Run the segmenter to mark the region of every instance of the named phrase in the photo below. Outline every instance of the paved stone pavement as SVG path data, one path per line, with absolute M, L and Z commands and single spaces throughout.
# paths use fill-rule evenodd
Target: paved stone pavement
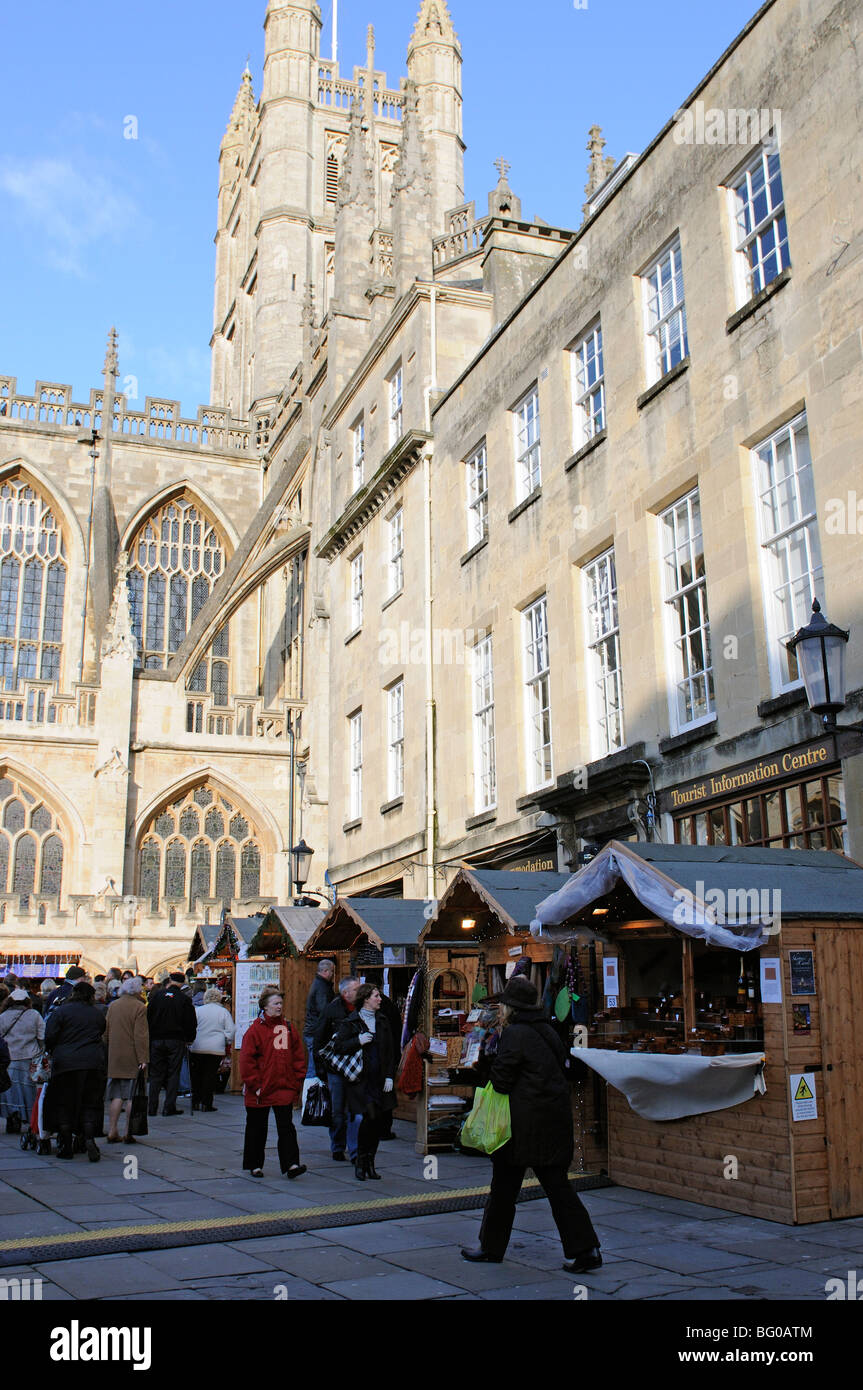
M 459 1246 L 477 1244 L 481 1211 L 428 1215 L 347 1226 L 326 1225 L 298 1234 L 273 1235 L 137 1253 L 48 1260 L 0 1269 L 0 1278 L 41 1278 L 44 1300 L 492 1300 L 634 1300 L 661 1301 L 765 1300 L 826 1301 L 826 1282 L 863 1268 L 863 1218 L 794 1228 L 680 1200 L 612 1186 L 583 1194 L 603 1244 L 603 1269 L 578 1279 L 563 1272 L 560 1247 L 545 1199 L 520 1205 L 506 1262 L 471 1267 L 459 1257 Z M 335 1205 L 351 1200 L 430 1192 L 422 1157 L 414 1153 L 412 1126 L 397 1123 L 398 1141 L 381 1145 L 378 1166 L 385 1179 L 379 1184 L 357 1184 L 351 1165 L 332 1163 L 325 1131 L 300 1129 L 301 1150 L 310 1172 L 293 1183 L 282 1178 L 271 1147 L 264 1181 L 241 1173 L 243 1109 L 240 1097 L 218 1097 L 219 1114 L 151 1120 L 151 1135 L 134 1147 L 101 1145 L 104 1159 L 96 1166 L 80 1155 L 72 1163 L 21 1152 L 17 1138 L 0 1134 L 0 1241 L 110 1227 Z M 482 1186 L 490 1173 L 487 1160 L 441 1154 L 434 1189 Z M 138 1161 L 137 1176 L 131 1176 L 130 1154 Z

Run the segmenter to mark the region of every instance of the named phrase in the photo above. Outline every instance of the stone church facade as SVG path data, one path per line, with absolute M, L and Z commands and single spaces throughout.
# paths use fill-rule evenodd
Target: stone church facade
M 186 420 L 173 400 L 126 401 L 113 334 L 99 387 L 77 404 L 67 386 L 38 381 L 31 396 L 0 376 L 0 951 L 7 962 L 82 960 L 95 970 L 132 960 L 146 972 L 184 959 L 195 927 L 292 898 L 291 848 L 302 836 L 316 851 L 306 892 L 374 892 L 434 900 L 465 858 L 497 867 L 575 863 L 590 845 L 627 834 L 863 852 L 859 735 L 822 736 L 782 644 L 819 597 L 831 619 L 855 630 L 848 653 L 849 719 L 863 712 L 855 461 L 862 430 L 860 200 L 858 7 L 841 0 L 766 4 L 645 152 L 614 163 L 594 128 L 584 222 L 574 231 L 525 218 L 503 161 L 486 209 L 464 200 L 461 47 L 446 0 L 423 0 L 397 87 L 375 65 L 374 35 L 350 79 L 320 53 L 322 17 L 314 0 L 269 1 L 262 94 L 245 72 L 220 151 L 211 404 Z

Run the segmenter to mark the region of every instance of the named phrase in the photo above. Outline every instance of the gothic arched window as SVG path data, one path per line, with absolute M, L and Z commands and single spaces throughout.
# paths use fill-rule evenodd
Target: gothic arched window
M 23 908 L 27 907 L 33 893 L 54 897 L 59 896 L 62 882 L 64 847 L 60 824 L 51 809 L 12 775 L 0 776 L 0 893 L 17 893 Z
M 215 524 L 192 498 L 184 494 L 170 500 L 141 525 L 130 546 L 129 588 L 133 630 L 139 645 L 139 664 L 146 669 L 164 669 L 169 658 L 178 650 L 224 569 L 226 544 Z M 226 659 L 228 655 L 228 631 L 225 627 L 215 641 L 223 646 L 217 655 Z M 227 660 L 223 679 L 227 682 Z
M 59 680 L 60 672 L 67 570 L 63 535 L 48 504 L 23 477 L 7 478 L 0 486 L 0 687 L 15 691 L 27 679 Z
M 254 898 L 260 895 L 261 851 L 258 830 L 250 818 L 216 788 L 200 785 L 160 811 L 145 830 L 139 849 L 139 892 L 141 897 L 149 899 L 155 912 L 163 900 L 184 898 L 192 909 L 200 899 L 219 899 L 229 908 L 232 900 Z

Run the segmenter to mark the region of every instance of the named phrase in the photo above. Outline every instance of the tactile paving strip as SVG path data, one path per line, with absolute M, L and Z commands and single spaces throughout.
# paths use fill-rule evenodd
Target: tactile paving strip
M 477 1209 L 483 1205 L 488 1192 L 488 1185 L 392 1197 L 382 1196 L 378 1199 L 233 1216 L 155 1222 L 85 1231 L 0 1240 L 0 1267 L 74 1259 L 106 1254 L 130 1253 L 220 1243 L 348 1225 L 368 1224 L 383 1221 Z M 609 1180 L 599 1175 L 570 1175 L 578 1191 L 609 1186 Z M 518 1201 L 531 1201 L 544 1195 L 536 1178 L 526 1179 Z

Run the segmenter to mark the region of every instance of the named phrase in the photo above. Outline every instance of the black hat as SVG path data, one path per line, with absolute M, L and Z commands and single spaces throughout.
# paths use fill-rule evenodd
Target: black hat
M 175 984 L 184 985 L 186 981 L 183 973 L 179 971 L 171 972 L 169 977 L 170 981 Z
M 534 985 L 526 977 L 519 975 L 514 975 L 509 981 L 500 997 L 500 1002 L 515 1008 L 535 1008 L 538 1003 L 538 993 Z

